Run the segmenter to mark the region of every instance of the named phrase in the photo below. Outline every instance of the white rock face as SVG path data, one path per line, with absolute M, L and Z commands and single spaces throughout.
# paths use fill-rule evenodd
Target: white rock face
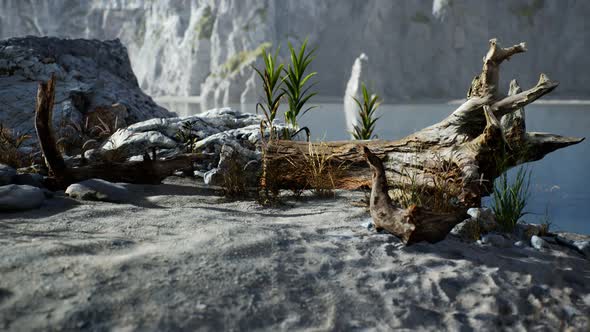
M 10 184 L 12 185 L 0 186 L 0 211 L 15 211 L 35 209 L 40 207 L 45 200 L 45 193 L 39 188 L 26 185 L 18 185 Z
M 358 106 L 355 101 L 354 98 L 362 102 L 362 84 L 368 84 L 368 75 L 367 71 L 368 57 L 363 53 L 357 58 L 356 58 L 352 67 L 352 71 L 346 87 L 344 98 L 344 105 L 345 119 L 348 131 L 351 135 L 351 139 L 353 137 L 352 133 L 355 125 L 357 125 L 359 121 L 358 112 Z
M 96 112 L 108 111 L 117 116 L 120 126 L 155 117 L 171 116 L 169 112 L 155 104 L 152 99 L 141 91 L 131 67 L 126 49 L 118 40 L 107 41 L 87 40 L 70 40 L 51 38 L 26 37 L 0 41 L 0 121 L 7 127 L 20 132 L 29 133 L 34 132 L 33 120 L 36 95 L 39 81 L 48 80 L 53 73 L 57 79 L 56 88 L 56 105 L 54 109 L 53 120 L 54 129 L 58 130 L 70 122 L 80 125 L 84 116 Z
M 411 1 L 395 0 L 353 1 L 331 0 L 91 0 L 86 1 L 64 0 L 43 1 L 33 0 L 0 0 L 0 38 L 29 35 L 48 35 L 108 39 L 120 38 L 129 50 L 132 63 L 141 87 L 151 95 L 205 95 L 208 108 L 227 102 L 238 103 L 252 73 L 245 55 L 266 42 L 281 46 L 281 58 L 286 59 L 287 52 L 286 41 L 298 42 L 309 35 L 310 45 L 320 46 L 312 69 L 318 70 L 318 89 L 323 96 L 341 96 L 350 75 L 350 65 L 362 50 L 372 61 L 368 71 L 371 86 L 388 101 L 411 98 L 458 98 L 464 96 L 469 83 L 481 67 L 481 60 L 490 38 L 497 37 L 506 45 L 522 41 L 527 41 L 532 54 L 515 57 L 502 68 L 503 91 L 507 91 L 508 81 L 517 76 L 523 88 L 535 84 L 542 70 L 561 83 L 554 96 L 587 96 L 590 76 L 571 74 L 588 66 L 588 43 L 574 42 L 567 35 L 579 41 L 587 40 L 590 34 L 584 18 L 590 15 L 590 3 L 586 1 L 478 1 L 456 0 Z M 503 24 L 497 24 L 499 16 Z

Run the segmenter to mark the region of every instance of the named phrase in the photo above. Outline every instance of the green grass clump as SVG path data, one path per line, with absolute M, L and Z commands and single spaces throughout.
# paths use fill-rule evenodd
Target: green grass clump
M 256 111 L 261 110 L 264 116 L 264 118 L 261 123 L 261 131 L 264 131 L 268 128 L 270 132 L 271 139 L 274 135 L 274 126 L 273 124 L 280 105 L 281 98 L 284 96 L 285 92 L 280 90 L 282 82 L 281 74 L 285 65 L 277 63 L 278 48 L 274 55 L 264 49 L 264 68 L 262 71 L 254 67 L 254 69 L 262 81 L 262 85 L 264 92 L 264 103 L 258 103 L 256 106 Z
M 361 123 L 354 126 L 353 129 L 353 137 L 357 140 L 368 140 L 374 138 L 374 134 L 373 134 L 376 122 L 379 118 L 375 118 L 375 113 L 380 103 L 378 95 L 370 95 L 364 83 L 362 85 L 362 90 L 363 102 L 359 101 L 357 98 L 353 97 L 354 101 L 355 101 L 359 108 L 359 114 L 361 121 Z
M 499 177 L 494 184 L 492 208 L 495 214 L 497 222 L 502 229 L 507 232 L 511 232 L 520 218 L 527 214 L 524 210 L 530 196 L 530 183 L 531 173 L 526 167 L 521 167 L 517 172 L 516 177 L 512 183 L 508 183 L 508 177 L 506 172 Z
M 305 71 L 314 58 L 315 48 L 308 52 L 306 49 L 308 40 L 306 39 L 301 46 L 298 53 L 290 42 L 289 45 L 291 62 L 285 70 L 286 74 L 284 81 L 286 88 L 282 88 L 288 100 L 289 109 L 285 113 L 285 122 L 297 130 L 298 126 L 297 118 L 305 113 L 314 107 L 304 108 L 309 99 L 318 94 L 309 90 L 315 85 L 311 84 L 306 87 L 306 83 L 318 73 L 312 72 L 306 75 Z

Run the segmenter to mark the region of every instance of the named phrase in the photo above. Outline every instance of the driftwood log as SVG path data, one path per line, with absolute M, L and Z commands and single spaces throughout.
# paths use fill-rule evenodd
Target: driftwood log
M 311 149 L 306 142 L 286 141 L 277 141 L 270 144 L 267 153 L 268 162 L 281 171 L 276 181 L 287 188 L 309 187 L 304 178 L 288 170 L 291 166 L 308 159 L 311 151 L 317 156 L 324 156 L 340 169 L 334 181 L 336 188 L 353 189 L 371 185 L 371 173 L 365 161 L 361 145 L 366 146 L 384 162 L 384 168 L 390 189 L 394 191 L 408 186 L 421 187 L 429 190 L 443 182 L 448 192 L 455 193 L 458 203 L 465 208 L 481 205 L 481 197 L 489 195 L 495 179 L 508 169 L 517 165 L 540 159 L 552 151 L 582 142 L 585 138 L 567 137 L 546 133 L 526 132 L 524 113 L 524 107 L 555 89 L 559 84 L 541 73 L 538 83 L 530 89 L 522 91 L 514 79 L 510 84 L 510 92 L 503 96 L 498 90 L 500 64 L 514 55 L 527 51 L 524 43 L 501 49 L 496 40 L 491 39 L 487 55 L 483 59 L 484 64 L 481 74 L 474 78 L 468 93 L 466 101 L 442 121 L 397 141 L 378 140 L 353 142 L 349 141 L 314 143 Z
M 184 170 L 191 169 L 193 162 L 200 158 L 200 154 L 183 154 L 167 160 L 157 160 L 154 153 L 151 158 L 146 151 L 143 161 L 129 162 L 105 162 L 84 166 L 68 168 L 57 146 L 51 123 L 55 97 L 55 77 L 52 76 L 48 82 L 41 82 L 38 89 L 35 113 L 35 126 L 40 146 L 51 176 L 46 182 L 47 186 L 53 189 L 65 188 L 70 184 L 93 178 L 97 178 L 115 182 L 150 184 L 157 184 L 177 170 Z

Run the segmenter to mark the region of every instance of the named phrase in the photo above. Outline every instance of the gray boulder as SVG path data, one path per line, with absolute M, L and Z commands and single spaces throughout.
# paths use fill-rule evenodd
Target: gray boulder
M 539 250 L 544 250 L 547 246 L 548 245 L 547 242 L 540 237 L 536 235 L 533 235 L 530 240 L 531 246 L 536 249 Z
M 43 203 L 45 199 L 45 193 L 39 188 L 26 185 L 20 185 L 10 184 L 12 185 L 0 186 L 0 211 L 17 211 L 35 209 L 40 207 Z
M 7 127 L 22 132 L 34 132 L 32 108 L 33 110 L 38 82 L 48 80 L 53 73 L 57 77 L 56 102 L 53 118 L 53 124 L 55 129 L 66 128 L 64 124 L 71 123 L 83 126 L 84 116 L 102 117 L 105 121 L 107 116 L 117 117 L 118 125 L 123 126 L 155 117 L 165 117 L 173 115 L 159 106 L 141 90 L 131 67 L 126 47 L 118 40 L 106 41 L 76 39 L 28 37 L 16 38 L 0 41 L 0 100 L 5 107 L 0 114 L 0 121 Z
M 6 185 L 12 183 L 16 174 L 16 170 L 13 168 L 9 166 L 4 164 L 0 164 L 0 186 Z
M 69 186 L 65 191 L 66 195 L 77 199 L 93 201 L 101 201 L 117 203 L 129 202 L 129 191 L 122 185 L 113 183 L 100 179 L 90 179 Z

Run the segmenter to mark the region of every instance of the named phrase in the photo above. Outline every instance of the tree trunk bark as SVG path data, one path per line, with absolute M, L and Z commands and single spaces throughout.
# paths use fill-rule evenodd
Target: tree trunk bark
M 317 143 L 286 141 L 271 142 L 266 153 L 268 163 L 282 172 L 276 181 L 285 188 L 310 188 L 309 182 L 303 177 L 297 175 L 297 169 L 292 165 L 301 165 L 311 157 L 329 159 L 332 166 L 336 188 L 353 189 L 371 185 L 371 173 L 364 160 L 361 145 L 367 147 L 384 162 L 384 168 L 391 194 L 398 190 L 407 190 L 408 186 L 428 192 L 444 189 L 447 194 L 454 196 L 462 207 L 479 206 L 483 196 L 489 195 L 495 179 L 508 169 L 520 164 L 541 159 L 549 152 L 582 142 L 584 138 L 566 137 L 546 133 L 526 132 L 524 112 L 524 107 L 556 88 L 559 84 L 542 73 L 538 82 L 534 87 L 521 92 L 516 81 L 512 81 L 508 96 L 498 94 L 498 85 L 500 64 L 515 54 L 525 52 L 526 48 L 524 43 L 508 48 L 500 48 L 496 40 L 492 38 L 488 52 L 484 59 L 482 73 L 474 79 L 466 101 L 442 121 L 397 141 L 348 141 Z

